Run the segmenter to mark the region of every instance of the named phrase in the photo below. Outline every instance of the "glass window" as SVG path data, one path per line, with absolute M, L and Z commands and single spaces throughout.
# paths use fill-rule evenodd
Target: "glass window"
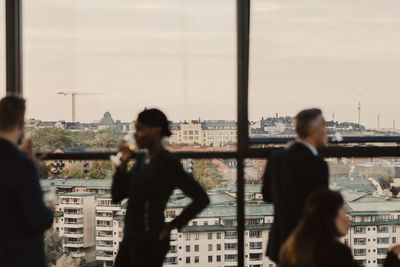
M 27 0 L 23 6 L 23 24 L 24 92 L 28 102 L 27 117 L 39 121 L 38 132 L 44 136 L 49 131 L 57 137 L 58 142 L 52 146 L 41 143 L 42 151 L 53 151 L 59 148 L 72 148 L 82 151 L 106 151 L 115 150 L 119 137 L 134 131 L 133 124 L 137 114 L 145 108 L 156 107 L 164 111 L 171 122 L 173 135 L 165 140 L 166 146 L 182 151 L 200 151 L 199 145 L 210 147 L 224 151 L 236 142 L 236 134 L 230 134 L 226 140 L 194 138 L 216 130 L 208 130 L 209 126 L 223 127 L 227 125 L 235 125 L 236 111 L 236 44 L 235 1 L 222 1 L 217 4 L 203 1 L 184 2 L 179 0 L 168 3 L 161 0 L 133 3 L 123 0 L 116 0 L 108 3 L 95 0 L 79 1 L 67 1 Z M 72 139 L 58 137 L 72 134 Z M 89 139 L 83 138 L 82 134 L 92 135 Z M 53 127 L 59 130 L 53 133 Z
M 376 131 L 389 135 L 393 130 L 399 128 L 400 115 L 396 110 L 398 105 L 396 99 L 400 99 L 400 91 L 396 89 L 400 83 L 400 78 L 396 71 L 400 65 L 398 29 L 400 24 L 395 0 L 385 3 L 368 0 L 363 2 L 342 0 L 331 2 L 322 2 L 315 0 L 309 2 L 293 1 L 283 3 L 258 1 L 252 1 L 251 21 L 249 101 L 249 119 L 255 123 L 253 135 L 274 136 L 293 133 L 291 126 L 293 116 L 302 109 L 313 106 L 322 108 L 326 119 L 331 122 L 334 130 L 346 135 L 372 134 Z M 360 105 L 360 117 L 358 110 Z

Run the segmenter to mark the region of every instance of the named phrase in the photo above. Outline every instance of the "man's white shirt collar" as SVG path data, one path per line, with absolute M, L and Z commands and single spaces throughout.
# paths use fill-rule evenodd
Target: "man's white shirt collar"
M 318 152 L 316 148 L 310 144 L 306 142 L 302 141 L 299 143 L 301 143 L 307 147 L 312 153 L 314 156 L 318 156 Z

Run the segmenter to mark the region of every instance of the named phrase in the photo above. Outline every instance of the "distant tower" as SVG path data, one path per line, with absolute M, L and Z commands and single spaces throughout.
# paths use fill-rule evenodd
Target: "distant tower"
M 359 101 L 358 106 L 358 123 L 360 129 L 361 127 L 361 104 Z
M 380 115 L 379 113 L 377 118 L 378 122 L 378 129 L 380 129 Z
M 276 113 L 276 119 L 278 119 L 278 113 Z
M 393 120 L 393 129 L 395 130 L 396 129 L 395 120 Z
M 333 110 L 332 115 L 332 120 L 334 123 L 335 119 L 335 114 Z

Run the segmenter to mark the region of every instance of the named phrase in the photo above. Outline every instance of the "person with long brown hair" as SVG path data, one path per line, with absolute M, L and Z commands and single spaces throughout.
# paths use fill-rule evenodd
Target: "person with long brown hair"
M 349 226 L 349 221 L 343 199 L 339 192 L 324 189 L 310 196 L 306 203 L 302 219 L 294 231 L 289 237 L 282 247 L 279 254 L 280 267 L 356 267 L 360 266 L 354 261 L 350 248 L 339 241 L 339 238 L 347 234 Z M 400 261 L 398 257 L 400 253 L 400 246 L 395 246 L 389 251 L 384 267 L 391 267 L 400 266 Z

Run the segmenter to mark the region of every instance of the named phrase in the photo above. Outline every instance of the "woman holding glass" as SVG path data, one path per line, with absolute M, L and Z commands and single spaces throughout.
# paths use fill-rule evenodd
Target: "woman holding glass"
M 124 237 L 116 259 L 115 266 L 120 267 L 124 266 L 157 267 L 162 266 L 163 260 L 169 249 L 169 237 L 171 229 L 176 228 L 180 229 L 209 203 L 208 196 L 201 186 L 188 174 L 184 171 L 179 159 L 163 147 L 162 139 L 171 135 L 167 118 L 159 109 L 149 109 L 140 113 L 135 123 L 136 130 L 134 136 L 138 148 L 147 150 L 147 152 L 139 156 L 131 169 L 127 171 L 127 164 L 131 155 L 129 147 L 124 141 L 120 143 L 119 148 L 122 154 L 121 163 L 117 168 L 112 185 L 112 197 L 114 202 L 119 202 L 128 197 L 128 205 L 125 220 Z M 164 210 L 171 194 L 176 187 L 180 189 L 188 196 L 192 198 L 192 202 L 172 221 L 167 224 L 164 220 Z

